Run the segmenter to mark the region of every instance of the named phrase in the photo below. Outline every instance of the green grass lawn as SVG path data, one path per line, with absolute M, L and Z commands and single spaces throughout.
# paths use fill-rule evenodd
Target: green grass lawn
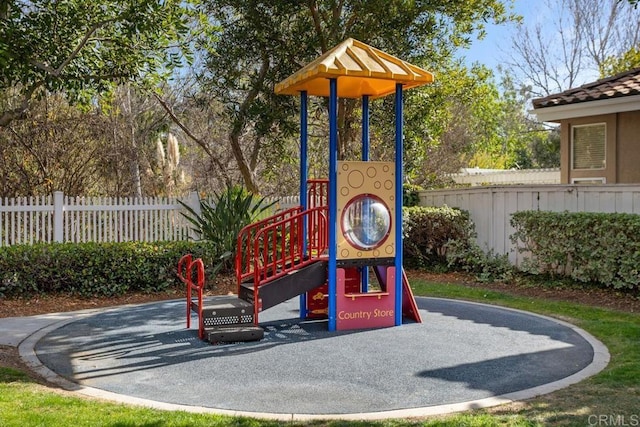
M 559 318 L 577 325 L 592 334 L 607 346 L 611 355 L 611 363 L 601 373 L 582 382 L 550 394 L 528 401 L 455 415 L 419 420 L 393 420 L 376 422 L 326 422 L 290 423 L 296 426 L 362 426 L 366 425 L 393 426 L 532 426 L 542 425 L 599 426 L 611 425 L 640 426 L 640 315 L 584 306 L 579 304 L 522 297 L 477 288 L 412 280 L 416 295 L 462 299 L 512 307 Z M 245 418 L 163 411 L 97 401 L 54 391 L 31 381 L 21 372 L 7 368 L 0 368 L 0 426 L 112 426 L 116 427 L 137 426 L 152 427 L 179 426 L 275 426 L 283 423 Z

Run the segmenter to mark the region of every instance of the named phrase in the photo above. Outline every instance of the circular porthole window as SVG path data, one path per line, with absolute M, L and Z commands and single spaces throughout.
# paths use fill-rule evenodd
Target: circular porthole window
M 381 245 L 389 234 L 391 227 L 391 217 L 390 210 L 382 200 L 373 195 L 363 194 L 350 201 L 345 207 L 342 216 L 341 223 L 344 236 L 351 245 L 356 248 L 362 250 L 371 250 L 376 248 Z

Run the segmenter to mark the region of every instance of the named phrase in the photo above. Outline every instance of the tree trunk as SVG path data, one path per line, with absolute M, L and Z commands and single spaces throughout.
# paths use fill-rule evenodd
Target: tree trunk
M 129 86 L 127 88 L 127 104 L 129 115 L 129 126 L 131 142 L 131 152 L 130 165 L 132 181 L 132 195 L 138 198 L 142 198 L 142 191 L 140 170 L 139 161 L 139 152 L 136 137 L 136 133 L 135 118 L 133 113 L 131 97 L 131 90 Z
M 238 113 L 234 119 L 229 137 L 229 141 L 232 149 L 233 154 L 247 190 L 255 194 L 259 193 L 255 175 L 255 165 L 253 169 L 243 152 L 240 142 L 241 135 L 247 124 L 247 115 L 250 107 L 258 95 L 259 91 L 263 84 L 270 66 L 270 59 L 265 55 L 262 59 L 262 63 L 255 81 L 251 86 L 252 88 L 247 94 L 239 108 Z M 256 137 L 252 151 L 252 157 L 256 157 L 259 150 L 260 138 Z
M 240 137 L 239 132 L 234 131 L 230 133 L 229 139 L 233 154 L 242 177 L 246 189 L 252 193 L 257 194 L 259 191 L 254 172 L 250 167 L 242 151 L 240 144 Z
M 338 160 L 345 160 L 352 150 L 349 149 L 353 147 L 356 137 L 356 130 L 354 127 L 354 123 L 356 119 L 354 116 L 354 111 L 356 103 L 355 99 L 341 99 L 338 105 Z

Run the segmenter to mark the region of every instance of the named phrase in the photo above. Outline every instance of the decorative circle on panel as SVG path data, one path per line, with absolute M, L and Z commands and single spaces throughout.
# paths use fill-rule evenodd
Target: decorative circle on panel
M 363 186 L 365 180 L 364 176 L 361 171 L 356 170 L 352 170 L 348 175 L 347 179 L 348 185 L 352 188 L 356 189 L 362 187 L 362 184 Z
M 391 214 L 389 209 L 385 203 L 377 196 L 368 194 L 362 194 L 351 200 L 345 207 L 342 216 L 341 223 L 343 232 L 345 237 L 352 246 L 361 250 L 371 250 L 378 247 L 385 241 L 389 234 L 391 229 Z

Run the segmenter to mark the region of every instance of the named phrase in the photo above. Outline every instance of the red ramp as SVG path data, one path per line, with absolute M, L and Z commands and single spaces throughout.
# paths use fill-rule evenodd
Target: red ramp
M 402 312 L 403 316 L 413 320 L 418 323 L 423 323 L 418 309 L 417 304 L 404 269 L 403 267 L 402 272 Z M 376 266 L 374 269 L 377 278 L 381 285 L 388 288 L 386 269 L 384 266 Z

